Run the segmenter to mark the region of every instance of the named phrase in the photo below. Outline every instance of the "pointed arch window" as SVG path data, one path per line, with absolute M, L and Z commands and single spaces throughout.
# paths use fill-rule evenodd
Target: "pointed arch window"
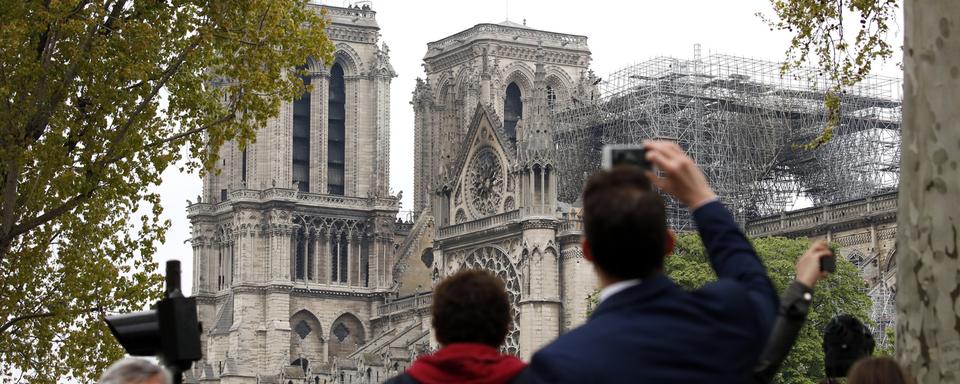
M 349 264 L 348 251 L 348 241 L 346 232 L 338 235 L 331 236 L 329 247 L 330 252 L 329 256 L 331 264 L 331 282 L 336 283 L 346 283 L 348 279 L 348 268 Z
M 247 178 L 248 156 L 247 149 L 245 147 L 242 152 L 241 165 L 241 181 L 245 189 L 246 187 Z
M 311 98 L 310 91 L 308 88 L 301 96 L 301 97 L 293 102 L 293 129 L 292 135 L 293 139 L 292 158 L 292 180 L 299 192 L 309 192 L 309 164 L 310 142 L 310 110 Z M 311 81 L 310 76 L 300 76 L 305 85 L 309 88 Z M 306 67 L 299 67 L 298 70 L 302 70 Z
M 522 117 L 523 104 L 521 92 L 519 87 L 515 82 L 511 82 L 506 89 L 506 93 L 504 101 L 504 122 L 503 126 L 505 134 L 512 143 L 516 143 L 516 126 L 518 122 Z
M 345 84 L 343 67 L 336 62 L 331 69 L 330 73 L 328 103 L 327 181 L 327 193 L 334 195 L 344 195 L 345 191 L 345 103 Z
M 295 242 L 294 255 L 294 280 L 298 280 L 300 281 L 305 280 L 306 276 L 307 241 L 305 230 L 301 227 L 296 231 L 294 242 Z
M 556 103 L 557 96 L 555 91 L 551 86 L 547 86 L 546 89 L 546 96 L 547 106 L 551 109 L 555 107 Z

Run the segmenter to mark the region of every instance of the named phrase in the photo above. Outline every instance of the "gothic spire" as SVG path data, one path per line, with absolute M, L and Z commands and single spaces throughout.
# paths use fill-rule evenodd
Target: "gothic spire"
M 547 165 L 553 162 L 553 155 L 554 149 L 552 144 L 547 97 L 546 71 L 544 66 L 545 52 L 541 42 L 537 48 L 534 78 L 534 88 L 530 99 L 529 110 L 532 114 L 521 122 L 522 126 L 519 158 L 522 164 L 528 166 L 535 164 Z

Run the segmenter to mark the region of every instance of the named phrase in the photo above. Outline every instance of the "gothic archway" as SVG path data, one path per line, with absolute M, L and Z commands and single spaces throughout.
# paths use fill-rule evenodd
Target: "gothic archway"
M 331 362 L 335 361 L 335 358 L 345 358 L 356 350 L 365 343 L 365 331 L 362 323 L 356 316 L 350 313 L 344 313 L 333 322 L 330 328 L 329 347 L 329 357 Z
M 521 299 L 520 285 L 517 273 L 508 256 L 500 249 L 488 246 L 475 249 L 466 256 L 461 269 L 480 269 L 492 272 L 504 282 L 511 307 L 511 313 L 512 321 L 502 350 L 513 355 L 519 355 L 519 342 L 520 334 L 519 323 L 520 319 L 518 307 Z
M 289 355 L 292 361 L 303 360 L 290 365 L 305 366 L 304 363 L 311 360 L 315 361 L 321 359 L 324 351 L 324 342 L 323 333 L 321 324 L 317 317 L 308 310 L 304 309 L 297 312 L 291 316 L 290 321 L 291 336 L 290 341 L 290 350 Z

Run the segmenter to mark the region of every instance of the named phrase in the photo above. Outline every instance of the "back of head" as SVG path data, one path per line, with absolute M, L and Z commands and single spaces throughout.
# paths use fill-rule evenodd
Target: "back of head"
M 911 384 L 915 382 L 895 360 L 889 357 L 877 357 L 875 358 L 867 358 L 859 360 L 851 369 L 847 377 L 847 384 Z
M 659 194 L 653 190 L 650 181 L 639 168 L 631 166 L 617 166 L 608 171 L 602 170 L 591 176 L 583 192 L 583 217 L 585 234 L 594 263 L 604 274 L 622 279 L 644 278 L 662 269 L 668 241 L 668 235 L 664 202 Z
M 823 345 L 825 370 L 828 377 L 845 377 L 850 368 L 857 360 L 872 355 L 875 345 L 872 335 L 867 327 L 854 317 L 845 313 L 832 319 L 824 330 Z
M 436 286 L 433 292 L 432 305 L 432 323 L 438 342 L 443 345 L 455 343 L 479 343 L 498 348 L 505 340 L 511 320 L 510 305 L 505 289 L 504 282 L 489 272 L 480 270 L 464 270 L 446 278 Z
M 101 384 L 169 384 L 171 379 L 165 370 L 159 366 L 147 360 L 138 358 L 126 358 L 113 363 L 103 374 L 98 383 Z

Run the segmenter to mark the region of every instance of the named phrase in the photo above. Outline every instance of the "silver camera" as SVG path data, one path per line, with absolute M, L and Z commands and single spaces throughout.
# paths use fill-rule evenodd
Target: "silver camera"
M 652 169 L 652 164 L 645 158 L 645 150 L 641 144 L 611 144 L 605 145 L 602 149 L 602 169 L 608 170 L 617 165 L 631 165 L 636 166 L 645 171 Z

